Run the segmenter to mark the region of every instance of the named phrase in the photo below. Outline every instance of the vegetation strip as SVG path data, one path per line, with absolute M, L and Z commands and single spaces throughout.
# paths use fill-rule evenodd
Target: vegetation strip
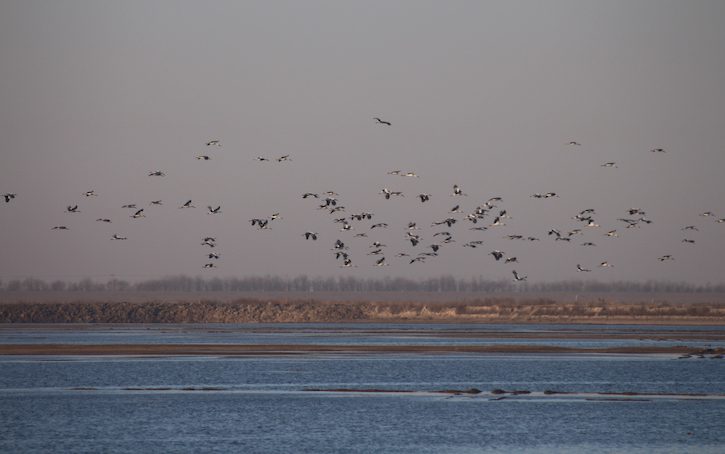
M 392 354 L 419 353 L 423 354 L 466 353 L 474 354 L 497 353 L 601 354 L 668 354 L 713 355 L 709 358 L 722 358 L 725 348 L 708 349 L 704 350 L 683 346 L 641 346 L 594 348 L 581 348 L 539 345 L 356 345 L 330 345 L 268 344 L 264 345 L 248 344 L 143 344 L 98 345 L 77 344 L 0 344 L 0 355 L 176 355 L 199 356 L 219 355 L 228 356 L 314 354 Z

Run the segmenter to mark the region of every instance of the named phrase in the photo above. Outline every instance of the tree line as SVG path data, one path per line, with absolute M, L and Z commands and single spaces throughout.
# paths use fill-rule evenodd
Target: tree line
M 658 281 L 624 281 L 606 282 L 575 280 L 535 283 L 515 283 L 508 280 L 490 280 L 483 277 L 457 278 L 450 275 L 423 279 L 415 279 L 388 277 L 380 279 L 353 277 L 310 277 L 303 275 L 292 278 L 273 276 L 254 276 L 239 278 L 205 278 L 180 275 L 134 282 L 113 278 L 103 282 L 86 278 L 76 281 L 55 280 L 50 282 L 35 278 L 15 279 L 0 282 L 0 291 L 11 292 L 55 291 L 60 292 L 162 292 L 371 292 L 480 292 L 484 293 L 543 292 L 616 292 L 639 293 L 725 293 L 725 284 L 696 284 L 684 282 Z

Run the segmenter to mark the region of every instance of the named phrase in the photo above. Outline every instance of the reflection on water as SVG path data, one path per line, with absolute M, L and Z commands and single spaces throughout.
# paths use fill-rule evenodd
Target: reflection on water
M 725 452 L 725 397 L 679 397 L 672 394 L 725 394 L 725 360 L 699 359 L 678 360 L 676 355 L 548 355 L 398 354 L 394 355 L 316 355 L 261 357 L 142 357 L 0 356 L 0 452 L 237 452 L 268 453 L 387 452 L 398 453 L 587 452 Z M 384 343 L 396 338 L 406 342 L 487 342 L 491 340 L 438 337 L 436 328 L 421 325 L 227 326 L 198 325 L 167 327 L 86 327 L 81 330 L 0 328 L 1 342 L 37 342 L 124 343 L 131 342 L 234 342 L 245 338 L 261 343 L 319 342 Z M 496 326 L 496 330 L 512 332 L 559 330 L 573 327 L 537 326 Z M 316 389 L 365 389 L 418 391 L 413 393 L 312 392 Z M 576 327 L 581 332 L 636 332 L 636 327 Z M 439 394 L 432 391 L 477 388 L 484 392 L 476 395 Z M 491 395 L 491 389 L 533 391 L 525 395 Z M 654 396 L 604 396 L 596 393 L 658 393 Z M 445 325 L 440 330 L 466 330 L 483 328 Z M 565 340 L 599 344 L 608 339 Z M 675 327 L 660 328 L 660 332 L 688 332 Z M 550 395 L 544 391 L 583 393 Z M 630 339 L 615 339 L 631 346 Z

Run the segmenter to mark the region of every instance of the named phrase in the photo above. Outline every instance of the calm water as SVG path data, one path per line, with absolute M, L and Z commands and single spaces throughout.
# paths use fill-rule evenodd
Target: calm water
M 587 393 L 610 392 L 725 394 L 725 360 L 697 359 L 678 360 L 673 355 L 444 355 L 397 355 L 254 357 L 136 357 L 0 356 L 0 452 L 242 452 L 343 453 L 634 452 L 725 452 L 725 399 L 721 397 L 621 396 L 615 401 Z M 419 342 L 399 332 L 408 328 L 365 325 L 350 326 L 270 325 L 221 330 L 207 325 L 175 328 L 145 327 L 60 331 L 53 329 L 0 329 L 1 343 L 60 342 L 140 342 L 220 342 L 220 336 L 233 343 L 239 338 L 271 343 L 289 343 L 291 337 L 303 342 Z M 314 388 L 413 390 L 417 393 L 352 393 L 307 391 Z M 495 388 L 530 390 L 534 393 L 497 400 L 487 392 Z M 452 396 L 429 392 L 446 389 L 464 389 L 474 387 L 486 392 L 473 396 Z M 637 331 L 637 327 L 582 327 L 577 330 L 618 329 Z M 553 327 L 495 327 L 510 330 L 549 330 Z M 586 394 L 545 396 L 545 389 Z M 415 332 L 434 327 L 414 325 Z M 424 342 L 437 342 L 432 335 Z M 601 340 L 582 340 L 596 344 Z

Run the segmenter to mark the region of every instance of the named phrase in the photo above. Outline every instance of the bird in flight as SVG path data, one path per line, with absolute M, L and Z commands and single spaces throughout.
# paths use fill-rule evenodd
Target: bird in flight
M 71 205 L 67 206 L 66 211 L 69 213 L 80 213 L 78 205 L 70 206 Z
M 570 141 L 566 144 L 568 145 L 575 146 L 581 146 L 581 143 L 580 143 L 576 141 Z
M 8 203 L 17 196 L 16 195 L 15 193 L 4 193 L 3 196 L 5 200 L 6 203 Z
M 97 192 L 96 194 L 94 190 L 89 190 L 91 191 L 87 191 L 83 194 L 87 197 L 97 196 Z
M 391 123 L 387 121 L 385 121 L 378 117 L 373 117 L 374 121 L 375 119 L 378 124 L 380 124 L 390 126 L 391 126 Z
M 519 281 L 525 281 L 527 278 L 527 276 L 522 276 L 518 274 L 516 270 L 512 270 L 512 274 L 514 275 L 514 280 L 518 282 Z
M 196 207 L 192 205 L 192 200 L 189 200 L 181 206 L 179 207 L 180 209 L 187 208 L 194 208 Z
M 163 171 L 157 170 L 155 171 L 153 171 L 149 172 L 148 176 L 160 176 L 162 177 L 166 175 Z
M 111 223 L 111 220 L 107 218 L 99 218 L 95 220 L 98 222 Z
M 144 210 L 143 208 L 138 210 L 132 215 L 131 216 L 132 218 L 137 219 L 141 217 L 145 217 L 144 213 L 143 215 Z
M 52 230 L 68 230 L 70 229 L 66 226 L 62 225 L 58 226 L 56 226 L 52 227 Z
M 221 144 L 219 139 L 213 139 L 206 142 L 206 147 L 213 146 L 221 147 Z
M 218 206 L 215 208 L 211 207 L 213 206 L 208 206 L 208 214 L 220 214 L 221 212 L 221 208 L 222 207 Z
M 197 158 L 195 159 L 200 160 L 210 160 L 211 158 L 210 156 L 206 155 L 199 155 L 195 157 Z
M 313 240 L 317 240 L 318 233 L 316 232 L 308 231 L 303 234 L 304 235 L 306 240 L 312 239 Z
M 119 234 L 114 234 L 111 238 L 111 240 L 126 240 L 127 238 L 128 237 L 124 237 L 117 235 Z

